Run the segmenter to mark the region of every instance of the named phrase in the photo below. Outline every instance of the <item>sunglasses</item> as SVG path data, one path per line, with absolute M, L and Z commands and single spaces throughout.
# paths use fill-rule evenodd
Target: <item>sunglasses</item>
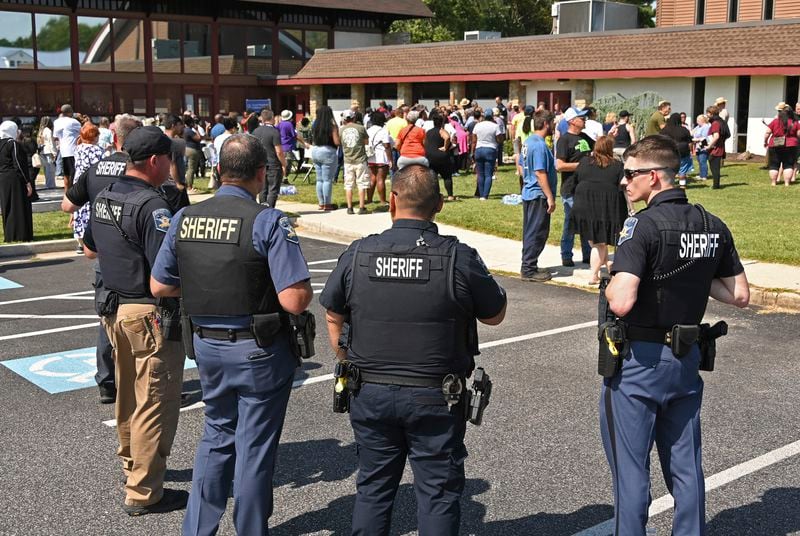
M 670 169 L 669 167 L 652 167 L 650 168 L 628 169 L 624 169 L 624 175 L 626 179 L 631 180 L 635 177 L 641 174 L 648 173 L 654 171 L 658 171 Z

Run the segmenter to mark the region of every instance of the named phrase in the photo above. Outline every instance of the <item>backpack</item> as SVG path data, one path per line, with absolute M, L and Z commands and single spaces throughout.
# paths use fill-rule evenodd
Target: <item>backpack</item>
M 719 133 L 721 144 L 731 137 L 731 132 L 727 124 L 727 122 L 720 117 L 718 117 L 714 120 L 717 121 L 719 125 Z

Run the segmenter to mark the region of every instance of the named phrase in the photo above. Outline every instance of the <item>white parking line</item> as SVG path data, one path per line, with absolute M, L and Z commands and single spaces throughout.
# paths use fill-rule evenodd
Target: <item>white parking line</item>
M 330 273 L 334 270 L 330 269 L 309 269 L 309 272 L 312 273 Z
M 46 300 L 55 299 L 95 299 L 92 297 L 85 297 L 81 295 L 93 294 L 95 290 L 87 290 L 89 291 L 84 291 L 51 295 L 29 298 L 6 301 L 0 302 L 0 305 L 8 305 L 12 304 Z
M 72 326 L 61 327 L 52 329 L 29 332 L 3 336 L 0 336 L 0 341 L 7 340 L 30 337 L 35 336 L 48 334 L 68 331 L 81 329 L 98 326 L 100 321 L 96 322 Z
M 773 450 L 751 460 L 742 463 L 713 475 L 705 479 L 706 492 L 708 492 L 793 456 L 800 454 L 800 440 Z M 652 502 L 649 509 L 649 518 L 674 508 L 674 501 L 672 495 L 665 495 Z M 613 533 L 613 518 L 593 527 L 584 530 L 572 536 L 607 536 Z
M 323 264 L 329 263 L 336 262 L 339 260 L 337 259 L 328 259 L 326 260 L 321 260 L 309 262 L 307 262 L 308 267 L 309 266 Z
M 535 333 L 516 337 L 507 338 L 480 344 L 479 348 L 483 349 L 546 336 L 575 330 L 597 325 L 595 321 L 593 321 Z M 331 373 L 310 377 L 295 381 L 291 387 L 298 388 L 304 386 L 331 380 L 335 377 Z M 203 402 L 199 402 L 181 409 L 181 412 L 204 407 Z M 102 422 L 107 426 L 112 427 L 116 427 L 116 420 L 112 419 Z

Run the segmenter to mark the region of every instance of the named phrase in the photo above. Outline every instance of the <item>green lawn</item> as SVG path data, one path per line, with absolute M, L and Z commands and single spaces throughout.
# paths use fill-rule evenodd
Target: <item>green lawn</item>
M 722 189 L 715 191 L 710 188 L 710 183 L 691 183 L 687 190 L 690 201 L 703 204 L 709 211 L 721 217 L 731 229 L 741 256 L 764 261 L 800 265 L 800 252 L 795 235 L 800 224 L 800 185 L 771 187 L 766 170 L 760 169 L 761 164 L 730 162 L 723 168 Z M 455 194 L 461 198 L 455 202 L 447 203 L 437 219 L 441 222 L 495 235 L 520 240 L 522 227 L 522 206 L 506 206 L 499 201 L 506 193 L 518 193 L 518 179 L 512 166 L 501 167 L 493 186 L 489 202 L 481 202 L 474 198 L 475 176 L 471 174 L 454 178 Z M 34 240 L 48 240 L 73 237 L 68 225 L 69 215 L 60 212 L 34 213 Z M 300 184 L 301 175 L 295 183 L 299 194 L 285 199 L 317 205 L 315 183 Z M 558 202 L 557 210 L 551 221 L 550 243 L 558 244 L 563 222 L 563 209 Z M 339 181 L 334 187 L 333 201 L 341 205 L 345 203 L 343 183 Z M 195 185 L 202 190 L 206 190 L 207 180 L 199 178 Z M 374 203 L 368 210 L 376 208 Z
M 797 244 L 797 228 L 800 224 L 800 183 L 787 188 L 783 186 L 771 187 L 766 170 L 760 169 L 761 164 L 731 162 L 722 169 L 722 190 L 711 190 L 711 181 L 690 183 L 687 192 L 691 202 L 700 203 L 709 211 L 721 217 L 731 229 L 741 256 L 764 261 L 800 265 L 800 248 Z M 522 224 L 522 206 L 505 206 L 499 201 L 504 194 L 519 192 L 518 179 L 511 165 L 501 167 L 493 186 L 489 202 L 481 202 L 473 197 L 475 186 L 475 175 L 471 174 L 454 178 L 455 192 L 460 200 L 446 204 L 441 214 L 437 216 L 437 221 L 503 237 L 521 240 Z M 295 201 L 317 204 L 315 184 L 300 184 L 301 175 L 294 184 L 298 187 L 298 195 L 290 198 Z M 558 244 L 563 223 L 563 208 L 557 199 L 557 208 L 551 221 L 550 243 Z M 343 186 L 341 179 L 334 187 L 333 203 L 345 203 Z

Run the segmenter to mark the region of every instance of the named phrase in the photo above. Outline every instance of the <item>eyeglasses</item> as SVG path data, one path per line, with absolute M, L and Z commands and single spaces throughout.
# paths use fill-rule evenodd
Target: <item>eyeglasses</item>
M 669 167 L 651 167 L 653 168 L 624 169 L 624 175 L 626 179 L 631 180 L 635 177 L 639 175 L 653 171 L 658 171 L 670 169 Z

